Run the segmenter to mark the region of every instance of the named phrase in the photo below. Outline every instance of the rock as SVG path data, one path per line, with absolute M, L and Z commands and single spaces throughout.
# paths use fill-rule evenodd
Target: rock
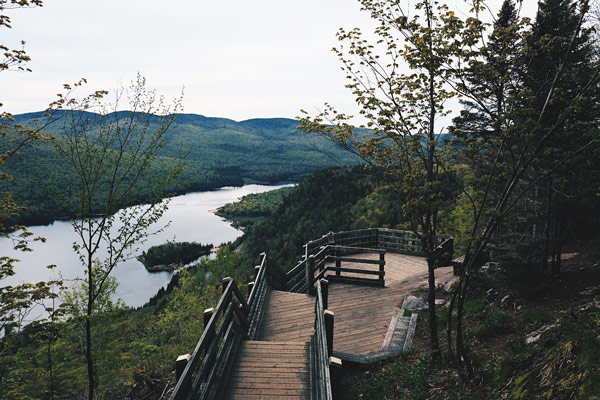
M 540 338 L 541 337 L 541 333 L 537 333 L 539 334 L 533 334 L 527 337 L 526 339 L 526 343 L 529 344 L 537 342 Z
M 504 296 L 501 300 L 501 306 L 505 306 L 509 301 L 511 298 L 511 296 L 509 295 Z
M 488 262 L 481 266 L 479 271 L 483 273 L 487 273 L 497 268 L 497 263 L 493 262 Z
M 443 290 L 444 292 L 449 294 L 454 293 L 454 292 L 458 287 L 459 282 L 459 278 L 457 277 L 455 277 L 449 281 L 444 285 Z
M 546 325 L 528 335 L 526 339 L 526 343 L 529 344 L 537 342 L 541 337 L 542 333 L 543 333 L 557 326 L 556 324 L 552 324 L 550 325 Z
M 446 300 L 442 299 L 436 299 L 435 302 L 436 305 L 441 306 L 445 304 L 446 302 Z
M 405 301 L 404 304 L 404 309 L 408 311 L 416 311 L 429 308 L 428 307 L 427 303 L 424 299 L 413 296 L 408 296 Z

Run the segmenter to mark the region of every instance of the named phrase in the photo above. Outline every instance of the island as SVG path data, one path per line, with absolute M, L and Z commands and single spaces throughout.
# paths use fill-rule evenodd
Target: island
M 172 242 L 170 241 L 161 245 L 153 246 L 136 257 L 138 261 L 142 262 L 147 270 L 151 272 L 173 271 L 177 266 L 187 264 L 195 260 L 204 255 L 208 255 L 213 247 L 212 243 L 204 245 L 196 242 Z

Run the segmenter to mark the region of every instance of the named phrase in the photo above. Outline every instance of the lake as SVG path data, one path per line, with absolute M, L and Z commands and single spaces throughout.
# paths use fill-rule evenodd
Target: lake
M 216 246 L 233 240 L 242 235 L 242 231 L 235 229 L 224 219 L 211 212 L 227 203 L 235 202 L 244 195 L 269 191 L 294 184 L 263 185 L 251 184 L 240 187 L 226 187 L 213 191 L 191 193 L 171 198 L 168 209 L 156 226 L 163 226 L 170 221 L 170 225 L 163 231 L 150 236 L 146 242 L 140 246 L 138 254 L 154 245 L 162 244 L 169 240 L 174 241 L 193 241 L 205 244 L 211 243 Z M 48 239 L 45 243 L 36 242 L 31 245 L 33 252 L 15 252 L 12 248 L 12 241 L 7 238 L 0 238 L 0 254 L 22 260 L 15 265 L 16 274 L 3 280 L 2 286 L 25 282 L 37 282 L 62 277 L 67 285 L 73 285 L 76 278 L 84 276 L 84 270 L 72 248 L 73 243 L 78 239 L 69 221 L 56 221 L 49 225 L 27 227 L 33 234 Z M 120 283 L 115 297 L 122 299 L 128 306 L 135 307 L 143 305 L 162 287 L 167 285 L 174 272 L 147 272 L 142 263 L 133 258 L 119 264 L 112 274 Z M 53 272 L 45 267 L 52 264 L 58 265 Z M 29 319 L 35 319 L 40 316 L 31 315 Z

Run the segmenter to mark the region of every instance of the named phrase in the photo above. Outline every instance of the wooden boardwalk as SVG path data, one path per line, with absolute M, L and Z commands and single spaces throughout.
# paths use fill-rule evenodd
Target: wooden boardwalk
M 227 386 L 226 399 L 310 399 L 312 391 L 311 369 L 314 362 L 311 358 L 310 338 L 314 331 L 315 310 L 315 298 L 308 295 L 271 290 L 266 305 L 266 312 L 257 336 L 258 341 L 243 341 L 235 359 Z M 417 289 L 427 277 L 427 266 L 424 258 L 387 252 L 385 256 L 385 288 L 336 283 L 329 283 L 328 309 L 335 313 L 333 355 L 346 361 L 367 362 L 383 358 L 409 348 L 416 321 L 416 314 L 404 316 L 403 301 L 408 293 Z M 448 280 L 452 274 L 452 267 L 436 269 L 436 277 L 442 281 Z M 361 269 L 374 269 L 373 265 L 346 262 L 343 267 Z M 356 257 L 374 259 L 378 254 L 363 254 Z
M 346 361 L 363 362 L 375 361 L 410 348 L 417 317 L 404 312 L 403 303 L 409 293 L 418 289 L 427 279 L 427 264 L 424 258 L 415 256 L 392 253 L 386 253 L 385 258 L 385 288 L 335 283 L 330 283 L 329 292 L 329 309 L 335 313 L 334 344 L 334 356 Z M 436 269 L 436 280 L 447 281 L 452 277 L 452 267 Z M 354 263 L 346 263 L 344 267 L 360 269 L 374 269 L 373 265 Z M 378 254 L 362 254 L 355 257 L 377 260 Z
M 311 399 L 309 342 L 243 341 L 237 354 L 227 385 L 226 399 Z

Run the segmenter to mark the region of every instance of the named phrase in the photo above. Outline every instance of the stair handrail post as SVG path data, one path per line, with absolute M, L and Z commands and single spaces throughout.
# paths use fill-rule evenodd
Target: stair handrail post
M 250 297 L 250 295 L 255 284 L 254 280 L 253 282 L 249 282 L 247 286 L 248 295 L 247 296 L 248 300 Z
M 379 278 L 382 282 L 383 285 L 385 285 L 384 271 L 385 265 L 385 252 L 383 252 L 379 254 L 379 262 L 380 260 L 379 269 L 380 274 Z
M 323 305 L 324 309 L 328 309 L 328 297 L 329 281 L 325 279 L 321 279 L 320 281 Z
M 314 295 L 314 282 L 313 284 L 314 276 L 314 270 L 313 272 L 314 264 L 314 255 L 311 254 L 308 258 L 306 263 L 305 266 L 305 277 L 307 285 L 307 293 L 312 295 L 313 293 Z
M 214 308 L 207 308 L 209 309 L 205 309 L 203 315 L 204 329 L 208 329 L 207 328 L 209 325 L 210 320 L 212 317 L 214 312 Z
M 232 278 L 230 277 L 226 277 L 222 279 L 222 293 L 224 293 L 226 291 L 227 287 L 232 280 Z
M 340 256 L 341 258 L 341 253 L 338 246 L 335 246 L 334 249 L 335 263 L 336 271 L 336 275 L 339 276 L 341 275 L 341 269 L 340 271 L 341 265 L 341 261 Z
M 328 356 L 331 357 L 333 350 L 333 343 L 334 321 L 334 314 L 332 311 L 325 309 L 324 314 L 325 328 L 326 332 L 327 350 Z

